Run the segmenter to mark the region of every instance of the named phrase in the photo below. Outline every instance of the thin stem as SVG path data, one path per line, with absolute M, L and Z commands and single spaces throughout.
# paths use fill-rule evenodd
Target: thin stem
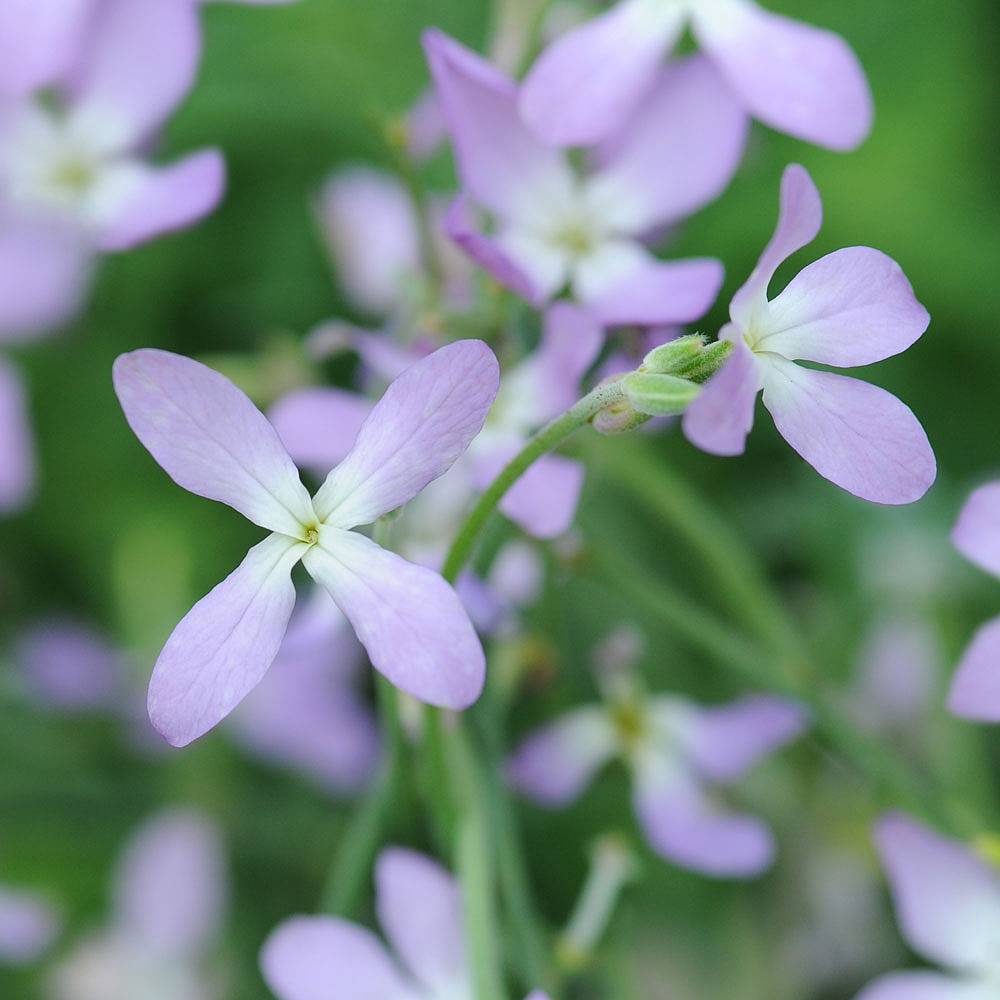
M 523 449 L 504 469 L 481 496 L 458 532 L 445 561 L 442 573 L 446 580 L 453 583 L 472 555 L 479 537 L 487 522 L 510 487 L 541 457 L 554 449 L 575 431 L 586 424 L 603 409 L 623 399 L 623 390 L 617 382 L 595 388 L 563 414 L 551 422 L 534 436 Z
M 321 908 L 323 912 L 346 917 L 355 916 L 367 888 L 373 863 L 394 810 L 403 793 L 403 738 L 398 711 L 398 691 L 380 675 L 377 679 L 379 710 L 386 742 L 385 757 L 378 773 L 361 805 L 353 815 L 329 873 L 322 897 Z

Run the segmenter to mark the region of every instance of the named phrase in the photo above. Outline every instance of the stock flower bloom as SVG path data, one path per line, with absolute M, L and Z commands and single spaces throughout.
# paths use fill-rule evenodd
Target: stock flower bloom
M 1000 722 L 1000 617 L 980 628 L 964 654 L 953 682 L 948 703 L 951 711 L 964 718 L 989 722 Z M 953 533 L 954 544 L 965 557 L 994 576 L 1000 577 L 1000 483 L 992 483 L 977 490 L 972 494 L 962 511 Z
M 1000 990 L 1000 959 L 996 946 L 1000 936 L 1000 874 L 965 844 L 942 837 L 902 814 L 890 814 L 878 823 L 875 835 L 878 851 L 889 880 L 900 928 L 906 941 L 915 952 L 949 971 L 942 973 L 931 971 L 895 972 L 879 978 L 862 991 L 857 1000 L 993 1000 Z
M 450 210 L 445 224 L 452 238 L 497 280 L 536 306 L 544 305 L 568 286 L 577 302 L 587 307 L 604 325 L 679 323 L 694 321 L 708 310 L 718 293 L 724 275 L 719 261 L 706 259 L 661 263 L 641 241 L 706 205 L 724 190 L 739 164 L 746 139 L 747 119 L 721 78 L 703 58 L 695 57 L 666 68 L 633 119 L 621 122 L 622 130 L 594 154 L 592 169 L 579 178 L 565 154 L 538 141 L 519 117 L 517 85 L 497 68 L 440 32 L 430 31 L 423 41 L 453 144 L 463 192 Z M 490 215 L 494 229 L 489 235 L 478 227 L 477 210 Z
M 298 770 L 312 778 L 322 788 L 338 795 L 360 789 L 373 772 L 379 756 L 379 740 L 374 718 L 353 687 L 363 662 L 363 650 L 349 624 L 325 590 L 318 588 L 293 617 L 271 670 L 229 718 L 229 728 L 241 743 L 261 759 Z
M 49 996 L 59 1000 L 219 1000 L 223 989 L 204 968 L 205 955 L 220 929 L 228 894 L 223 851 L 218 831 L 207 819 L 193 812 L 173 810 L 152 817 L 133 834 L 119 862 L 113 882 L 113 913 L 107 926 L 85 937 L 52 971 Z
M 557 146 L 590 145 L 607 137 L 651 89 L 666 52 L 673 48 L 688 23 L 703 50 L 725 78 L 734 95 L 757 119 L 780 131 L 835 150 L 851 150 L 870 134 L 873 115 L 872 98 L 864 72 L 851 48 L 838 35 L 766 11 L 751 0 L 623 0 L 606 13 L 573 30 L 551 45 L 540 57 L 524 82 L 521 105 L 524 120 L 544 140 Z
M 716 877 L 751 877 L 769 866 L 775 851 L 772 833 L 760 819 L 728 809 L 717 793 L 739 779 L 761 760 L 801 734 L 806 721 L 799 707 L 776 698 L 750 697 L 721 707 L 703 708 L 677 696 L 658 696 L 641 701 L 632 699 L 577 709 L 529 736 L 514 753 L 509 765 L 509 778 L 517 789 L 545 806 L 561 807 L 577 799 L 600 768 L 617 756 L 628 766 L 632 776 L 634 809 L 649 844 L 656 852 L 679 865 Z
M 20 68 L 20 100 L 9 102 L 0 120 L 0 199 L 27 217 L 56 220 L 76 229 L 93 248 L 105 251 L 125 250 L 160 234 L 190 225 L 211 211 L 222 196 L 225 166 L 217 149 L 198 152 L 164 169 L 147 163 L 144 149 L 192 86 L 201 52 L 197 6 L 189 0 L 150 0 L 138 6 L 131 0 L 106 0 L 90 9 L 46 24 L 57 37 L 56 51 L 70 50 L 72 67 L 26 44 L 26 64 Z M 16 1 L 0 27 L 7 36 L 3 46 L 15 45 L 23 30 L 31 43 L 46 41 L 24 24 L 36 18 L 35 5 Z M 55 111 L 24 87 L 24 81 L 56 87 L 61 101 Z
M 601 350 L 605 334 L 593 315 L 569 303 L 555 303 L 546 313 L 541 343 L 537 351 L 504 374 L 497 399 L 482 430 L 453 469 L 406 510 L 402 534 L 412 531 L 418 537 L 421 551 L 412 553 L 415 559 L 432 564 L 442 559 L 457 522 L 478 490 L 484 489 L 527 441 L 531 433 L 574 403 L 579 396 L 581 380 Z M 358 394 L 340 389 L 312 387 L 294 390 L 276 403 L 269 416 L 293 460 L 323 476 L 343 458 L 372 404 Z M 541 458 L 511 488 L 500 503 L 500 510 L 529 534 L 545 539 L 560 536 L 572 524 L 583 483 L 585 468 L 578 462 L 552 453 Z M 398 347 L 385 337 L 359 335 L 353 341 L 367 368 L 389 373 L 400 363 Z
M 456 461 L 481 428 L 498 387 L 497 359 L 482 341 L 463 341 L 442 348 L 408 370 L 393 383 L 366 420 L 350 453 L 331 473 L 312 499 L 273 427 L 245 395 L 223 376 L 190 359 L 158 350 L 141 350 L 119 357 L 114 368 L 115 387 L 130 427 L 176 483 L 196 494 L 228 504 L 273 534 L 250 550 L 242 565 L 191 610 L 170 636 L 156 664 L 149 688 L 149 712 L 154 725 L 174 746 L 184 746 L 216 725 L 260 682 L 280 649 L 296 598 L 290 572 L 299 561 L 330 594 L 353 626 L 373 665 L 399 687 L 423 701 L 455 709 L 467 708 L 479 695 L 486 671 L 482 647 L 454 590 L 438 574 L 407 562 L 351 528 L 372 523 L 410 500 Z
M 760 391 L 782 437 L 824 477 L 854 495 L 880 504 L 906 504 L 920 499 L 936 478 L 936 462 L 927 437 L 911 410 L 892 395 L 865 382 L 795 364 L 804 361 L 839 367 L 866 366 L 908 349 L 926 331 L 930 318 L 898 265 L 883 253 L 863 246 L 838 250 L 803 269 L 776 299 L 767 300 L 768 286 L 781 263 L 815 239 L 822 223 L 822 205 L 818 191 L 804 167 L 788 166 L 782 180 L 780 217 L 776 232 L 746 284 L 736 294 L 730 306 L 731 321 L 719 335 L 734 344 L 732 355 L 685 413 L 683 426 L 688 439 L 707 452 L 719 455 L 741 455 L 754 420 L 755 400 Z
M 0 884 L 0 965 L 20 966 L 35 962 L 52 946 L 61 928 L 61 919 L 51 905 L 40 896 Z
M 388 848 L 379 856 L 375 872 L 377 914 L 392 954 L 375 934 L 361 926 L 333 917 L 294 917 L 276 928 L 264 946 L 260 960 L 265 981 L 280 1000 L 471 1000 L 474 991 L 466 950 L 460 887 L 450 873 L 428 857 L 404 848 Z M 541 994 L 534 994 L 527 1000 L 546 1000 Z

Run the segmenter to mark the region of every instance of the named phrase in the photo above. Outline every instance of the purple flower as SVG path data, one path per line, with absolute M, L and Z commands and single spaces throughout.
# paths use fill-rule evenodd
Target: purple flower
M 150 0 L 139 7 L 129 0 L 107 0 L 100 4 L 59 4 L 66 9 L 42 26 L 24 26 L 36 17 L 34 6 L 17 1 L 0 28 L 6 46 L 28 37 L 16 79 L 0 84 L 0 91 L 12 88 L 20 100 L 7 109 L 0 123 L 0 199 L 32 217 L 58 220 L 80 231 L 98 250 L 124 250 L 162 233 L 188 226 L 212 210 L 221 198 L 225 173 L 221 154 L 217 150 L 200 151 L 165 169 L 148 165 L 143 150 L 191 88 L 200 56 L 200 33 L 197 5 L 187 0 Z M 57 87 L 60 99 L 58 111 L 37 100 L 26 84 Z M 57 61 L 46 48 L 65 53 Z
M 161 814 L 144 823 L 131 838 L 116 869 L 113 886 L 113 913 L 108 925 L 84 938 L 53 970 L 50 995 L 56 1000 L 129 1000 L 148 995 L 150 982 L 156 983 L 157 997 L 163 1000 L 218 1000 L 222 989 L 204 969 L 206 954 L 220 928 L 228 893 L 222 846 L 215 826 L 197 813 L 175 809 Z
M 51 905 L 39 895 L 0 884 L 0 965 L 23 965 L 35 962 L 52 946 L 61 929 L 61 919 Z
M 689 322 L 705 314 L 723 282 L 720 262 L 703 258 L 671 263 L 657 261 L 643 245 L 642 238 L 693 213 L 723 192 L 741 160 L 747 120 L 723 80 L 704 58 L 693 58 L 667 68 L 633 119 L 594 155 L 594 169 L 578 178 L 566 156 L 538 141 L 519 118 L 517 85 L 496 68 L 439 31 L 425 34 L 425 47 L 454 147 L 463 193 L 450 210 L 446 224 L 451 237 L 498 281 L 540 307 L 569 285 L 574 297 L 606 325 Z M 479 228 L 476 209 L 489 213 L 494 230 L 489 236 Z
M 1000 874 L 964 843 L 946 839 L 902 814 L 892 814 L 879 821 L 875 837 L 879 855 L 889 879 L 901 931 L 908 944 L 921 956 L 947 969 L 947 973 L 924 971 L 890 973 L 872 983 L 859 995 L 858 1000 L 992 1000 L 1000 989 L 1000 957 L 997 953 L 997 943 L 1000 938 Z
M 27 503 L 33 493 L 35 478 L 35 459 L 33 435 L 23 386 L 15 369 L 0 357 L 0 513 L 21 508 Z
M 229 718 L 230 729 L 245 746 L 261 758 L 302 771 L 324 788 L 338 794 L 359 789 L 371 775 L 379 757 L 379 741 L 374 719 L 353 687 L 362 664 L 363 651 L 349 624 L 324 589 L 317 588 L 301 610 L 294 615 L 271 670 Z
M 964 718 L 988 722 L 1000 722 L 1000 619 L 996 619 L 979 629 L 963 656 L 951 688 L 948 705 L 951 711 Z M 1000 483 L 993 483 L 976 490 L 965 504 L 953 533 L 954 544 L 965 557 L 992 575 L 1000 577 Z
M 33 624 L 19 636 L 14 653 L 15 662 L 31 695 L 41 704 L 64 711 L 74 711 L 113 708 L 118 706 L 123 672 L 122 657 L 99 633 L 87 626 L 68 619 L 54 619 Z
M 328 917 L 294 917 L 275 929 L 262 950 L 261 965 L 266 982 L 280 1000 L 441 1000 L 471 997 L 473 992 L 462 921 L 461 889 L 450 873 L 428 857 L 407 849 L 389 848 L 381 853 L 376 866 L 376 911 L 392 953 L 372 931 L 344 920 Z M 545 1000 L 542 994 L 535 993 L 527 1000 Z
M 743 106 L 758 119 L 776 129 L 835 150 L 851 150 L 869 135 L 873 116 L 872 97 L 862 69 L 851 48 L 837 35 L 766 11 L 750 0 L 623 0 L 606 13 L 562 37 L 543 53 L 524 82 L 521 104 L 523 118 L 542 139 L 556 146 L 589 145 L 606 138 L 653 87 L 665 53 L 671 50 L 689 22 L 697 40 Z
M 461 517 L 477 491 L 485 488 L 539 427 L 571 405 L 579 397 L 581 380 L 601 350 L 605 332 L 590 313 L 568 303 L 556 303 L 547 311 L 540 349 L 505 373 L 496 402 L 481 434 L 473 440 L 468 452 L 451 471 L 407 508 L 398 529 L 408 556 L 427 564 L 439 563 Z M 291 392 L 276 403 L 269 415 L 291 457 L 298 463 L 324 476 L 351 448 L 371 405 L 360 395 L 337 388 L 304 388 Z M 551 539 L 564 533 L 573 521 L 585 473 L 582 464 L 559 455 L 545 455 L 510 489 L 499 506 L 501 511 L 532 536 Z M 400 348 L 385 336 L 355 335 L 353 341 L 367 367 L 390 371 L 399 363 Z M 412 364 L 414 353 L 402 355 Z
M 142 350 L 119 357 L 114 368 L 115 387 L 131 428 L 176 483 L 197 494 L 226 503 L 272 533 L 250 551 L 240 567 L 193 608 L 172 633 L 155 666 L 149 689 L 149 714 L 156 728 L 175 746 L 184 746 L 216 725 L 260 682 L 279 650 L 296 599 L 290 571 L 300 560 L 352 623 L 374 666 L 405 691 L 433 704 L 461 710 L 477 699 L 485 677 L 483 650 L 454 590 L 437 574 L 407 562 L 352 529 L 372 522 L 406 503 L 453 464 L 481 428 L 499 386 L 497 360 L 482 341 L 462 341 L 440 349 L 399 376 L 369 416 L 350 452 L 311 499 L 275 430 L 242 392 L 221 375 L 190 359 L 157 350 Z
M 936 478 L 936 462 L 925 433 L 909 408 L 885 391 L 867 383 L 794 364 L 798 360 L 840 367 L 864 366 L 895 355 L 910 347 L 925 332 L 930 320 L 898 265 L 883 253 L 866 247 L 851 247 L 831 254 L 803 269 L 776 299 L 768 301 L 767 289 L 777 269 L 788 257 L 814 240 L 822 224 L 822 206 L 819 193 L 804 167 L 788 166 L 782 182 L 780 218 L 776 232 L 747 283 L 737 293 L 730 306 L 731 321 L 719 336 L 735 345 L 732 356 L 685 413 L 684 431 L 695 445 L 718 456 L 741 454 L 753 423 L 756 395 L 763 389 L 763 401 L 784 439 L 823 476 L 858 497 L 882 504 L 906 504 L 921 498 Z
M 653 850 L 682 866 L 715 876 L 751 877 L 768 867 L 774 855 L 774 842 L 769 828 L 755 817 L 730 810 L 720 799 L 718 791 L 738 780 L 761 759 L 800 735 L 806 723 L 799 707 L 775 698 L 751 697 L 718 708 L 703 708 L 676 696 L 657 696 L 644 701 L 632 699 L 578 709 L 529 736 L 516 751 L 509 765 L 510 781 L 524 793 L 548 807 L 564 806 L 577 798 L 602 766 L 618 755 L 632 773 L 634 809 Z

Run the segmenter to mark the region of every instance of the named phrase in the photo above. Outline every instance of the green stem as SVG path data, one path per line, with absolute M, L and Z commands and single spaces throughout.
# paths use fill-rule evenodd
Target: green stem
M 504 469 L 481 496 L 458 532 L 445 561 L 442 574 L 446 580 L 453 583 L 472 555 L 479 537 L 487 522 L 508 490 L 539 458 L 553 450 L 575 431 L 586 424 L 603 409 L 623 399 L 623 391 L 619 383 L 612 383 L 594 389 L 563 414 L 551 422 L 534 436 L 523 449 Z
M 403 736 L 398 713 L 398 691 L 380 675 L 377 679 L 377 692 L 386 745 L 384 758 L 380 770 L 361 805 L 353 815 L 329 874 L 322 896 L 321 908 L 323 912 L 346 917 L 355 916 L 368 887 L 372 866 L 393 812 L 404 791 L 403 776 Z

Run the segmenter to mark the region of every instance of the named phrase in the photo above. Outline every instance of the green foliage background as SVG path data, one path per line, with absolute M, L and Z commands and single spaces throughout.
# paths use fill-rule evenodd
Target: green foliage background
M 206 56 L 199 85 L 167 132 L 165 156 L 219 144 L 229 162 L 230 188 L 224 207 L 203 225 L 104 264 L 90 308 L 68 333 L 18 353 L 31 385 L 43 477 L 36 503 L 0 525 L 0 627 L 6 640 L 39 615 L 66 610 L 94 621 L 134 654 L 143 679 L 164 637 L 185 610 L 236 564 L 257 531 L 232 512 L 175 489 L 129 433 L 111 390 L 110 365 L 120 351 L 151 345 L 194 355 L 253 352 L 282 332 L 298 337 L 320 320 L 346 313 L 314 230 L 309 199 L 329 170 L 346 162 L 385 158 L 376 123 L 407 108 L 428 82 L 417 37 L 431 24 L 481 46 L 490 12 L 486 0 L 305 0 L 289 8 L 206 7 Z M 946 538 L 967 490 L 1000 472 L 1000 198 L 996 111 L 1000 10 L 993 0 L 868 0 L 774 0 L 768 6 L 841 32 L 856 48 L 870 76 L 878 106 L 877 130 L 861 151 L 846 157 L 820 151 L 756 126 L 745 165 L 727 195 L 684 227 L 675 251 L 721 256 L 730 277 L 705 330 L 718 330 L 729 296 L 752 266 L 774 223 L 781 168 L 794 160 L 809 167 L 824 194 L 827 222 L 812 256 L 846 245 L 871 244 L 898 258 L 934 318 L 929 334 L 908 353 L 863 374 L 902 396 L 921 417 L 939 455 L 940 481 L 927 499 L 909 510 L 880 510 L 855 501 L 821 480 L 761 421 L 746 457 L 724 462 L 693 452 L 677 434 L 655 439 L 656 459 L 684 472 L 733 523 L 768 567 L 832 676 L 849 678 L 865 633 L 885 602 L 884 571 L 926 579 L 928 595 L 915 610 L 939 627 L 943 652 L 942 687 L 973 626 L 1000 607 L 1000 586 L 963 565 Z M 74 931 L 97 924 L 106 905 L 108 872 L 130 826 L 167 801 L 197 803 L 225 824 L 237 891 L 225 945 L 234 969 L 233 1000 L 263 998 L 255 957 L 262 938 L 284 915 L 313 908 L 346 812 L 292 777 L 251 764 L 218 733 L 162 760 L 135 757 L 110 722 L 35 715 L 5 693 L 0 722 L 0 879 L 44 888 L 63 903 Z M 838 768 L 831 783 L 821 750 L 810 743 L 767 768 L 759 790 L 786 849 L 776 870 L 754 885 L 716 884 L 647 858 L 607 948 L 609 974 L 581 986 L 581 996 L 660 998 L 666 980 L 679 981 L 676 997 L 813 998 L 783 982 L 775 957 L 802 914 L 795 857 L 829 839 L 867 849 L 867 824 L 881 804 L 856 773 Z M 718 666 L 688 649 L 584 560 L 576 575 L 558 571 L 532 624 L 561 670 L 557 680 L 513 715 L 514 732 L 592 694 L 587 658 L 594 641 L 623 620 L 639 622 L 650 638 L 643 666 L 650 684 L 719 699 L 740 689 Z M 525 807 L 523 817 L 541 907 L 554 924 L 564 919 L 585 870 L 587 842 L 608 827 L 631 829 L 622 773 L 611 772 L 576 808 L 552 816 Z M 584 539 L 612 546 L 713 605 L 712 583 L 692 554 L 602 471 L 598 449 L 580 521 Z M 931 769 L 947 780 L 957 802 L 990 815 L 996 802 L 995 732 L 950 721 L 941 713 L 929 730 Z M 0 970 L 0 996 L 31 1000 L 38 979 Z M 421 844 L 413 810 L 403 809 L 394 837 Z M 850 997 L 847 983 L 828 997 Z M 894 590 L 903 605 L 918 598 Z

